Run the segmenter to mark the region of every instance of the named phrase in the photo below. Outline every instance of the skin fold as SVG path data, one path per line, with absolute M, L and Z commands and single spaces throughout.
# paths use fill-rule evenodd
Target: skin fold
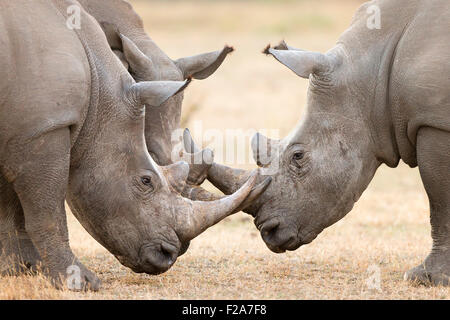
M 255 223 L 268 247 L 275 252 L 297 249 L 301 245 L 309 243 L 324 229 L 344 217 L 351 209 L 370 182 L 378 167 L 383 163 L 395 168 L 401 160 L 413 167 L 418 166 L 429 199 L 433 244 L 431 252 L 422 264 L 406 273 L 405 279 L 425 284 L 449 286 L 450 266 L 450 80 L 450 42 L 447 34 L 450 29 L 450 13 L 447 0 L 422 1 L 416 0 L 379 1 L 364 3 L 356 13 L 351 25 L 340 38 L 336 45 L 325 54 L 296 49 L 283 42 L 274 47 L 267 46 L 264 53 L 273 57 L 301 77 L 309 80 L 306 116 L 288 136 L 278 142 L 257 134 L 253 139 L 254 158 L 260 167 L 261 176 L 271 176 L 272 182 L 265 192 L 245 211 L 255 216 Z M 234 193 L 249 176 L 249 172 L 213 164 L 207 174 L 209 180 L 226 194 Z M 380 9 L 381 29 L 367 28 L 368 8 L 374 5 Z
M 71 0 L 18 0 L 14 1 L 0 0 L 1 81 L 0 88 L 0 274 L 13 274 L 40 266 L 56 287 L 67 285 L 68 270 L 78 269 L 80 285 L 71 289 L 87 289 L 98 290 L 101 281 L 77 259 L 70 249 L 64 203 L 66 199 L 72 212 L 88 232 L 123 264 L 136 272 L 156 274 L 169 270 L 183 250 L 183 245 L 242 206 L 256 186 L 256 176 L 251 177 L 238 192 L 216 201 L 195 201 L 182 197 L 172 186 L 170 180 L 187 181 L 190 167 L 184 161 L 161 168 L 148 153 L 144 134 L 146 111 L 163 107 L 167 100 L 183 91 L 190 81 L 135 81 L 112 50 L 98 22 L 81 9 L 81 29 L 70 30 L 65 23 L 68 19 L 67 7 L 80 4 Z M 131 46 L 133 42 L 122 34 L 120 38 Z M 23 19 L 30 16 L 39 18 Z

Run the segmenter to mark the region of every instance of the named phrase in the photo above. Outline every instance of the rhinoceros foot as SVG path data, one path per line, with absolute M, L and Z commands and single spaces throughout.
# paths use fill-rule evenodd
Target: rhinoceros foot
M 77 259 L 73 264 L 66 268 L 60 268 L 53 266 L 47 269 L 49 271 L 44 272 L 54 286 L 58 289 L 62 289 L 66 288 L 72 291 L 98 291 L 101 286 L 101 280 L 92 272 L 88 269 L 80 262 Z
M 404 280 L 410 281 L 416 284 L 430 286 L 436 286 L 440 285 L 445 286 L 450 286 L 450 250 L 446 250 L 446 251 L 438 253 L 434 253 L 430 254 L 422 264 L 406 272 L 404 276 Z

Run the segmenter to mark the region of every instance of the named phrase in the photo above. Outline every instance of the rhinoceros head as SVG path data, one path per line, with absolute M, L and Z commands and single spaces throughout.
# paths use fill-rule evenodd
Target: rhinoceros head
M 300 50 L 288 47 L 284 42 L 274 48 L 267 47 L 265 53 L 271 55 L 298 75 L 310 81 L 307 102 L 307 113 L 304 119 L 288 136 L 281 140 L 271 140 L 259 134 L 254 135 L 252 143 L 254 157 L 259 167 L 260 175 L 272 176 L 272 182 L 265 192 L 253 204 L 245 210 L 255 216 L 255 223 L 268 247 L 275 252 L 297 249 L 301 245 L 311 242 L 324 229 L 337 221 L 349 212 L 369 182 L 379 164 L 374 153 L 372 140 L 367 123 L 357 104 L 362 100 L 358 95 L 355 82 L 339 48 L 324 54 Z M 209 179 L 225 193 L 231 193 L 248 178 L 248 173 L 214 164 L 209 173 Z
M 121 263 L 135 271 L 156 274 L 166 271 L 185 250 L 189 241 L 236 210 L 246 199 L 255 185 L 256 177 L 251 178 L 236 194 L 213 201 L 195 201 L 182 197 L 175 186 L 185 183 L 189 172 L 189 167 L 187 163 L 180 162 L 166 166 L 159 166 L 152 158 L 148 152 L 144 135 L 145 113 L 154 108 L 163 108 L 168 99 L 182 92 L 190 81 L 145 81 L 136 83 L 128 73 L 122 70 L 120 83 L 116 87 L 100 86 L 101 98 L 97 113 L 88 117 L 88 124 L 93 118 L 102 119 L 89 134 L 82 134 L 90 142 L 88 150 L 81 156 L 86 160 L 72 167 L 68 200 L 75 215 L 92 236 L 114 254 Z M 79 142 L 77 148 L 83 148 L 84 143 Z

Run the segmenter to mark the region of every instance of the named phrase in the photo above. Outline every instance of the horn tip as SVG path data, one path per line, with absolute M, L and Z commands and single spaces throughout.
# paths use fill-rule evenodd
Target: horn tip
M 272 181 L 272 177 L 269 176 L 268 178 L 267 176 L 261 184 L 264 190 L 269 186 Z
M 270 54 L 271 44 L 268 44 L 264 49 L 262 52 L 264 54 L 268 55 Z
M 235 51 L 235 48 L 233 46 L 229 46 L 227 43 L 224 48 L 224 50 L 225 50 L 227 54 L 231 53 Z
M 118 32 L 120 33 L 118 33 L 120 38 L 121 38 L 122 41 L 130 41 L 130 39 L 122 33 Z

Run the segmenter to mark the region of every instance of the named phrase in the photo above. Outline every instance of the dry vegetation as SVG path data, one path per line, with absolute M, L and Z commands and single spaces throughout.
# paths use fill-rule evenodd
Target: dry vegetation
M 166 274 L 155 276 L 135 274 L 121 265 L 86 233 L 74 218 L 69 214 L 69 224 L 72 247 L 80 259 L 103 280 L 103 289 L 98 293 L 76 293 L 53 290 L 42 277 L 0 278 L 0 299 L 7 299 L 201 299 L 433 299 L 450 299 L 450 289 L 417 287 L 403 281 L 403 272 L 419 263 L 429 251 L 431 244 L 427 198 L 420 181 L 418 171 L 402 165 L 396 169 L 381 168 L 369 188 L 346 218 L 326 230 L 312 243 L 294 252 L 278 255 L 272 253 L 266 248 L 250 218 L 242 213 L 229 218 L 209 230 L 193 241 L 191 247 Z M 143 16 L 148 32 L 172 58 L 218 49 L 225 43 L 233 44 L 237 50 L 213 77 L 205 81 L 195 81 L 186 93 L 184 119 L 188 126 L 199 120 L 203 121 L 203 127 L 223 130 L 227 128 L 279 128 L 282 137 L 294 126 L 303 113 L 307 82 L 297 77 L 273 60 L 259 53 L 268 42 L 276 42 L 283 38 L 295 46 L 324 52 L 333 45 L 339 35 L 348 25 L 354 12 L 361 1 L 342 0 L 328 1 L 303 0 L 299 1 L 187 1 L 167 2 L 133 1 L 136 10 Z M 381 268 L 381 292 L 366 287 L 367 268 L 374 263 Z

